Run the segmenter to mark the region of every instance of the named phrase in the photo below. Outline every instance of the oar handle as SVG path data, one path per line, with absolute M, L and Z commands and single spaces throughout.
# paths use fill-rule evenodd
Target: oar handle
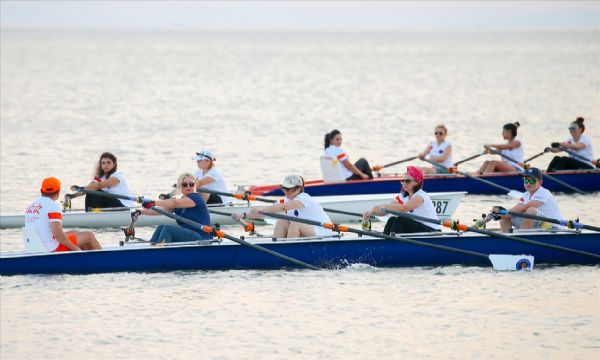
M 453 164 L 455 166 L 453 167 L 457 167 L 460 164 L 474 159 L 483 155 L 485 155 L 485 152 L 480 152 L 482 153 L 477 154 L 462 160 L 457 162 Z
M 548 153 L 549 149 L 550 148 L 546 148 L 544 151 L 537 154 L 525 160 L 524 161 L 525 164 L 529 163 L 530 161 L 547 153 Z

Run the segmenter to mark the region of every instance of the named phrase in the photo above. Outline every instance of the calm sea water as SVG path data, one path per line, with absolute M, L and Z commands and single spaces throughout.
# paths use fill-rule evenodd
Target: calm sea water
M 2 214 L 21 212 L 37 194 L 41 178 L 56 175 L 66 184 L 85 184 L 101 151 L 114 151 L 134 193 L 154 197 L 168 189 L 181 172 L 194 170 L 193 153 L 205 147 L 217 153 L 217 164 L 231 186 L 277 182 L 290 172 L 318 178 L 323 134 L 335 128 L 342 130 L 345 149 L 354 160 L 363 155 L 373 163 L 386 163 L 416 154 L 433 138 L 433 127 L 440 122 L 447 124 L 457 160 L 479 152 L 483 143 L 501 142 L 501 126 L 519 120 L 527 157 L 536 154 L 553 141 L 567 139 L 569 121 L 583 115 L 598 156 L 600 149 L 600 33 L 376 34 L 270 34 L 166 32 L 32 32 L 2 31 L 0 49 L 0 208 Z M 529 273 L 497 273 L 488 268 L 380 269 L 357 265 L 341 271 L 296 271 L 262 272 L 253 271 L 1 277 L 0 282 L 0 351 L 2 359 L 43 358 L 394 358 L 597 358 L 600 354 L 600 273 L 598 267 L 541 268 Z M 600 225 L 600 194 L 586 195 L 556 195 L 565 216 Z M 513 201 L 503 196 L 467 196 L 454 216 L 467 222 L 496 204 L 508 206 Z M 20 231 L 1 230 L 0 248 L 4 251 L 22 247 Z M 118 231 L 98 231 L 102 244 L 114 244 L 123 237 Z M 475 170 L 483 158 L 464 164 L 463 171 Z M 533 163 L 545 168 L 551 157 L 547 154 Z M 138 229 L 138 233 L 147 238 L 153 229 Z

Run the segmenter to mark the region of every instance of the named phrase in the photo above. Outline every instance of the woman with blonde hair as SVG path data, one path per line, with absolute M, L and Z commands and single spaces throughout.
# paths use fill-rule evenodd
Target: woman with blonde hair
M 436 140 L 431 142 L 423 152 L 419 156 L 420 159 L 425 159 L 427 156 L 432 161 L 444 167 L 426 167 L 422 169 L 425 174 L 446 174 L 450 172 L 447 169 L 453 166 L 452 149 L 450 142 L 446 141 L 446 138 L 448 131 L 445 125 L 441 124 L 435 127 L 435 132 L 434 132 Z
M 143 202 L 144 209 L 141 210 L 142 214 L 147 215 L 160 215 L 159 213 L 150 209 L 154 206 L 158 206 L 169 212 L 173 212 L 177 215 L 202 225 L 211 225 L 209 212 L 203 199 L 196 191 L 196 179 L 194 175 L 190 173 L 184 173 L 179 176 L 176 184 L 177 188 L 176 193 L 180 193 L 183 196 L 170 199 Z M 150 241 L 153 243 L 161 243 L 182 242 L 211 239 L 212 237 L 198 228 L 178 221 L 176 225 L 161 225 L 157 227 Z

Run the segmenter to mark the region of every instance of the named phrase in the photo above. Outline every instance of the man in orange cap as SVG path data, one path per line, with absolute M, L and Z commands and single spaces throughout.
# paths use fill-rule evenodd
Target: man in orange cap
M 46 249 L 50 252 L 90 250 L 94 250 L 101 249 L 101 246 L 91 231 L 82 231 L 80 232 L 72 231 L 65 233 L 62 226 L 62 214 L 59 206 L 55 201 L 59 198 L 61 187 L 61 182 L 55 177 L 44 178 L 41 187 L 41 196 L 32 202 L 25 212 L 25 233 L 37 232 L 40 240 Z

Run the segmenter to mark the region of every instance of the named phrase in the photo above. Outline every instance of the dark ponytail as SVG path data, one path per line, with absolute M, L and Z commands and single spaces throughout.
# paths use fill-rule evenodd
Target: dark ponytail
M 331 145 L 331 141 L 336 135 L 340 134 L 340 131 L 336 129 L 334 129 L 329 133 L 325 134 L 324 141 L 324 148 L 326 149 Z
M 581 133 L 583 133 L 585 130 L 584 119 L 583 117 L 579 117 L 572 123 L 575 124 L 581 129 Z
M 503 126 L 503 129 L 511 132 L 513 140 L 517 135 L 517 130 L 519 126 L 520 128 L 520 123 L 518 122 L 514 122 L 516 123 L 508 123 Z

